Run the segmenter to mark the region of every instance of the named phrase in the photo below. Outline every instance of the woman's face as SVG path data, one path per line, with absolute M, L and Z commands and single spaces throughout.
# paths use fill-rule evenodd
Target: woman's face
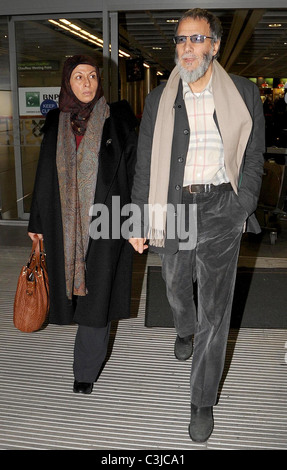
M 70 83 L 72 91 L 79 100 L 84 103 L 88 103 L 92 101 L 95 97 L 98 86 L 98 82 L 97 75 L 96 71 L 94 67 L 88 64 L 79 64 L 72 72 L 70 79 Z

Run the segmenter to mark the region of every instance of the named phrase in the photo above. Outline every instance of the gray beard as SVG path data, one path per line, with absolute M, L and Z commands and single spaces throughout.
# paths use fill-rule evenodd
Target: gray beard
M 183 80 L 188 83 L 193 83 L 195 82 L 203 76 L 206 72 L 213 58 L 213 51 L 210 51 L 210 52 L 203 55 L 203 57 L 202 61 L 198 67 L 195 70 L 191 71 L 187 70 L 179 61 L 178 55 L 176 50 L 175 57 L 175 62 L 179 70 L 180 75 L 182 79 Z

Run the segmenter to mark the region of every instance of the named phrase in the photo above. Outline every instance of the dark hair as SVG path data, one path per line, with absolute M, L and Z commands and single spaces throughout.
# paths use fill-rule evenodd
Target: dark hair
M 178 28 L 181 21 L 191 18 L 192 19 L 202 19 L 206 20 L 209 25 L 210 29 L 211 36 L 213 37 L 215 42 L 218 40 L 221 40 L 222 35 L 223 31 L 221 23 L 218 17 L 217 17 L 212 13 L 204 9 L 196 8 L 195 9 L 191 9 L 185 12 L 181 18 L 180 18 L 176 27 L 175 36 L 177 33 Z

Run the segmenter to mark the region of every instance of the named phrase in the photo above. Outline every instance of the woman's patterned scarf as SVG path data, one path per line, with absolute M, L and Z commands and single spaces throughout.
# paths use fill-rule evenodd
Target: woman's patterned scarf
M 89 226 L 91 218 L 89 212 L 94 201 L 98 169 L 98 157 L 100 149 L 103 126 L 110 113 L 109 107 L 103 95 L 96 103 L 90 115 L 84 136 L 77 150 L 75 135 L 72 129 L 70 117 L 70 113 L 60 111 L 56 160 L 60 192 L 63 232 L 66 285 L 66 292 L 69 299 L 74 295 L 83 296 L 87 294 L 85 275 L 85 263 L 89 240 Z

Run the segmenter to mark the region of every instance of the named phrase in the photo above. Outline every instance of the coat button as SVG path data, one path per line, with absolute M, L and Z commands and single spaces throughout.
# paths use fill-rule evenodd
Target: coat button
M 181 189 L 181 186 L 180 185 L 176 185 L 175 188 L 177 191 Z
M 184 132 L 185 135 L 189 134 L 189 130 L 187 129 L 185 129 Z
M 183 157 L 179 156 L 181 157 L 178 157 L 178 162 L 181 163 L 184 161 Z

